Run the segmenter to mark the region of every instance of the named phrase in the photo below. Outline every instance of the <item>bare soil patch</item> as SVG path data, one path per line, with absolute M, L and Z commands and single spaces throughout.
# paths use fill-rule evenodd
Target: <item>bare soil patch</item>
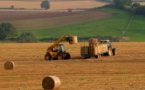
M 41 11 L 0 11 L 1 15 L 0 13 L 0 21 L 8 21 L 23 20 L 28 20 L 35 19 L 48 18 L 59 17 L 72 16 L 77 15 L 88 14 L 101 17 L 105 17 L 110 15 L 112 15 L 106 12 L 94 11 L 86 11 L 72 12 L 71 13 L 67 12 L 47 12 L 43 11 L 45 12 Z
M 3 13 L 1 14 L 0 15 L 0 21 L 3 22 L 9 22 L 13 24 L 17 27 L 17 30 L 27 30 L 40 29 L 44 29 L 57 27 L 70 25 L 82 23 L 90 21 L 92 21 L 109 17 L 113 16 L 112 15 L 111 13 L 98 11 L 75 11 L 70 13 L 68 12 L 54 12 L 38 11 L 0 11 L 0 13 Z
M 123 40 L 132 40 L 128 37 L 122 37 Z

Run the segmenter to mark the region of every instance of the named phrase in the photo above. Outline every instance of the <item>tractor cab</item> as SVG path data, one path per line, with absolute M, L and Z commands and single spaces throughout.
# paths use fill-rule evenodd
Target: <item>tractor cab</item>
M 111 40 L 102 40 L 98 42 L 101 44 L 106 44 L 107 42 L 109 48 L 110 46 L 112 48 L 110 41 Z
M 59 44 L 57 45 L 53 48 L 53 52 L 58 52 L 65 53 L 66 51 L 64 45 L 65 44 Z
M 50 59 L 56 60 L 69 59 L 70 59 L 70 54 L 67 52 L 66 51 L 64 45 L 65 44 L 59 44 L 57 45 L 53 48 L 51 52 L 47 53 L 45 56 L 45 60 L 52 60 Z
M 112 54 L 115 55 L 116 55 L 115 50 L 115 48 L 112 48 L 112 46 L 110 42 L 110 40 L 102 40 L 98 42 L 101 44 L 107 44 L 108 46 L 108 50 L 111 49 L 112 50 Z

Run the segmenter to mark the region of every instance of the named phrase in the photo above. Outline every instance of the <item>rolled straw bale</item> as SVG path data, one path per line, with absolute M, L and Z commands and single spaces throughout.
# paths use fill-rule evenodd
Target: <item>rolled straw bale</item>
M 45 90 L 51 90 L 58 89 L 60 87 L 61 83 L 60 79 L 58 77 L 54 76 L 48 76 L 44 78 L 42 82 L 42 86 L 44 89 Z
M 77 36 L 70 36 L 69 38 L 69 42 L 70 44 L 74 44 L 78 43 L 78 41 Z
M 98 41 L 97 43 L 93 43 L 89 44 L 89 54 L 96 54 L 96 51 L 95 51 L 99 44 L 98 45 Z
M 4 65 L 4 68 L 7 70 L 13 69 L 15 66 L 14 62 L 10 61 L 6 61 Z
M 96 54 L 95 47 L 97 47 L 98 43 L 98 40 L 95 38 L 90 38 L 89 41 L 89 54 Z
M 96 43 L 99 41 L 95 38 L 90 38 L 89 40 L 89 44 Z

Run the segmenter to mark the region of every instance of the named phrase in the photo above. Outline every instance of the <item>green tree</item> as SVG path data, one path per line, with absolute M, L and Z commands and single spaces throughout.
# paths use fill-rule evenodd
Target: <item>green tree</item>
M 42 1 L 41 6 L 40 4 L 41 8 L 45 8 L 45 10 L 48 10 L 50 7 L 49 1 L 48 0 Z
M 133 3 L 132 8 L 137 8 L 141 6 L 140 3 Z
M 132 4 L 132 0 L 113 0 L 115 4 L 115 8 L 116 7 L 121 9 L 124 8 L 124 7 Z
M 17 32 L 15 27 L 10 23 L 1 23 L 0 26 L 0 40 L 3 40 L 7 38 L 9 39 L 10 38 L 17 36 Z
M 26 32 L 22 33 L 17 39 L 17 42 L 20 43 L 25 43 L 38 42 L 38 40 L 32 33 L 28 32 Z
M 133 3 L 131 8 L 130 9 L 133 14 L 136 12 L 137 11 L 135 10 L 141 6 L 140 3 Z
M 137 8 L 135 13 L 137 14 L 144 15 L 145 15 L 145 6 L 141 6 Z

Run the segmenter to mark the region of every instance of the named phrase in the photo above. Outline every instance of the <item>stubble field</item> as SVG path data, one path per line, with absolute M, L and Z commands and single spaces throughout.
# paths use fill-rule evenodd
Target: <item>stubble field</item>
M 59 27 L 65 26 L 82 23 L 96 20 L 105 18 L 113 16 L 111 14 L 107 12 L 93 11 L 81 11 L 91 8 L 98 7 L 106 5 L 107 3 L 96 1 L 50 1 L 50 9 L 48 10 L 39 10 L 40 8 L 41 1 L 0 1 L 0 8 L 10 8 L 11 5 L 14 5 L 14 8 L 18 8 L 17 9 L 21 8 L 25 8 L 26 10 L 5 9 L 1 9 L 0 12 L 0 22 L 7 22 L 12 23 L 15 27 L 16 25 L 17 30 L 28 30 L 43 29 Z M 71 8 L 73 12 L 72 13 L 68 13 L 66 9 Z M 38 10 L 36 10 L 37 8 Z
M 69 43 L 64 43 L 67 51 L 71 54 L 72 58 L 69 60 L 63 60 L 45 61 L 44 58 L 45 53 L 48 46 L 52 44 L 53 43 L 41 43 L 19 44 L 0 44 L 0 89 L 3 90 L 43 90 L 41 85 L 42 79 L 46 76 L 58 76 L 62 82 L 62 84 L 59 90 L 94 90 L 98 89 L 109 90 L 115 89 L 116 90 L 141 90 L 145 89 L 145 43 L 143 42 L 113 42 L 112 44 L 116 49 L 117 54 L 118 55 L 109 57 L 105 56 L 99 59 L 93 58 L 87 59 L 83 59 L 80 55 L 80 46 L 85 44 L 86 45 L 88 44 L 83 42 L 81 43 L 76 44 L 72 45 L 67 44 Z M 15 62 L 16 67 L 12 70 L 5 70 L 3 67 L 5 61 L 9 61 L 10 60 L 14 62 Z
M 58 11 L 70 8 L 73 9 L 84 9 L 89 8 L 100 7 L 105 5 L 109 3 L 102 2 L 90 0 L 88 1 L 52 1 L 48 2 L 50 3 L 50 9 L 47 11 Z M 10 8 L 12 4 L 14 7 L 14 8 L 18 8 L 31 9 L 41 9 L 40 5 L 42 1 L 0 1 L 0 8 Z
M 144 5 L 145 5 L 145 2 L 142 2 L 139 4 Z

